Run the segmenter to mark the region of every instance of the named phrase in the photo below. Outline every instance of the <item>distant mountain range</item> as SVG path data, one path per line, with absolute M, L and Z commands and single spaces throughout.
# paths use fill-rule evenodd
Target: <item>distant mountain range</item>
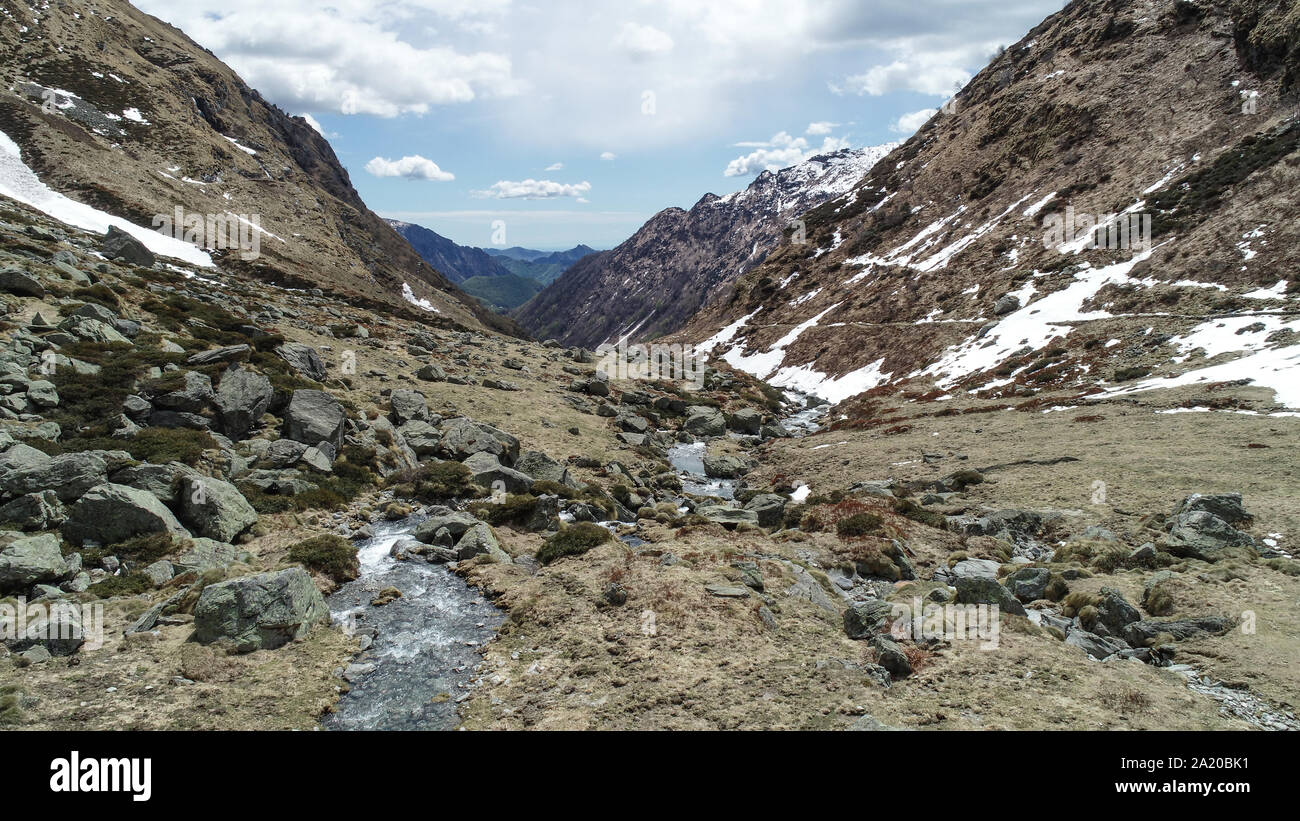
M 634 341 L 653 338 L 682 328 L 698 310 L 730 289 L 737 279 L 759 264 L 780 244 L 795 217 L 853 189 L 880 159 L 896 147 L 893 143 L 859 150 L 847 149 L 813 158 L 776 172 L 764 171 L 744 190 L 722 197 L 707 193 L 689 211 L 670 207 L 654 216 L 633 236 L 613 250 L 591 255 L 569 266 L 562 276 L 513 314 L 538 339 L 555 338 L 567 344 L 593 347 L 626 335 Z
M 504 312 L 522 305 L 556 279 L 575 262 L 597 251 L 583 244 L 568 250 L 553 252 L 517 247 L 502 249 L 485 249 L 460 245 L 423 226 L 396 220 L 387 220 L 388 224 L 409 243 L 419 256 L 466 292 L 496 312 Z

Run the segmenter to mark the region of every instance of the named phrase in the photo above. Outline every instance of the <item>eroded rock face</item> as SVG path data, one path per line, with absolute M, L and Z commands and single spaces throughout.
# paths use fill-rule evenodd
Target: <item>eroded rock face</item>
M 223 640 L 230 642 L 238 652 L 244 653 L 264 649 L 274 649 L 303 636 L 316 624 L 328 620 L 328 607 L 309 574 L 301 568 L 295 568 L 234 579 L 210 585 L 204 589 L 195 608 L 195 639 L 204 645 Z

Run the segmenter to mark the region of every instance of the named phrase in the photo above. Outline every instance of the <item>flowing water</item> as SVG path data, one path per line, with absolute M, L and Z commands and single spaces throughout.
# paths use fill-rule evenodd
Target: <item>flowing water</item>
M 459 723 L 456 703 L 472 689 L 476 667 L 480 662 L 479 648 L 493 637 L 504 615 L 445 566 L 427 564 L 417 560 L 398 561 L 388 556 L 392 545 L 410 536 L 422 517 L 416 516 L 397 522 L 374 525 L 375 535 L 359 545 L 361 576 L 328 598 L 333 619 L 364 636 L 373 635 L 373 643 L 349 668 L 351 690 L 340 699 L 335 712 L 322 722 L 327 729 L 406 730 L 453 730 Z M 390 587 L 400 590 L 403 597 L 381 607 L 370 604 L 382 589 Z

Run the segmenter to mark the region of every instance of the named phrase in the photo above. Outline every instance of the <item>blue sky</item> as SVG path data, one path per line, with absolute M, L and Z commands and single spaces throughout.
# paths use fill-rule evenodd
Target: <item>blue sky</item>
M 136 6 L 174 24 L 233 67 L 251 85 L 288 112 L 308 115 L 329 139 L 365 202 L 379 214 L 422 224 L 462 244 L 490 246 L 504 228 L 504 243 L 544 249 L 615 246 L 665 206 L 689 207 L 707 191 L 722 195 L 746 186 L 764 168 L 780 168 L 827 149 L 873 145 L 905 138 L 963 82 L 981 68 L 999 45 L 1010 45 L 1063 4 L 1061 0 L 639 0 L 618 3 L 595 0 L 333 0 L 327 8 L 306 0 L 187 0 L 136 0 Z

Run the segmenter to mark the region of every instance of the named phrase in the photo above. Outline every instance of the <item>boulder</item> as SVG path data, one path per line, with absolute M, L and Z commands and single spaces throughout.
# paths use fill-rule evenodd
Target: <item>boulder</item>
M 718 451 L 710 448 L 705 454 L 702 460 L 706 476 L 711 478 L 730 479 L 740 478 L 754 469 L 758 463 L 751 457 Z
M 1102 661 L 1126 649 L 1130 649 L 1127 643 L 1117 638 L 1100 636 L 1081 629 L 1074 629 L 1069 632 L 1065 640 L 1066 644 L 1079 647 L 1095 660 Z
M 1232 526 L 1229 522 L 1206 510 L 1194 509 L 1176 515 L 1169 521 L 1170 531 L 1166 546 L 1169 552 L 1176 556 L 1197 558 L 1206 561 L 1216 561 L 1224 550 L 1233 547 L 1255 547 L 1256 543 L 1252 537 Z
M 1204 635 L 1222 635 L 1234 627 L 1236 623 L 1233 619 L 1222 617 L 1203 617 L 1190 619 L 1170 620 L 1143 620 L 1127 624 L 1124 630 L 1124 636 L 1128 643 L 1136 647 L 1146 646 L 1163 632 L 1180 641 Z
M 37 278 L 16 268 L 9 267 L 0 270 L 0 291 L 18 296 L 38 298 L 43 298 L 46 292 L 44 287 Z
M 1253 516 L 1244 509 L 1242 493 L 1229 493 L 1211 495 L 1193 494 L 1184 498 L 1175 508 L 1173 513 L 1175 517 L 1184 513 L 1200 511 L 1209 513 L 1230 524 L 1239 524 L 1253 520 Z
M 722 412 L 715 407 L 698 405 L 688 407 L 684 427 L 689 433 L 702 437 L 723 436 L 726 432 L 726 421 Z
M 519 439 L 494 427 L 463 417 L 457 417 L 443 422 L 442 433 L 441 452 L 450 458 L 461 461 L 476 453 L 487 453 L 496 457 L 503 465 L 514 466 L 520 452 Z
M 1006 579 L 1005 586 L 1019 600 L 1026 603 L 1042 599 L 1045 597 L 1051 574 L 1047 568 L 1025 567 L 1012 572 Z
M 417 371 L 416 377 L 422 381 L 437 382 L 443 382 L 447 381 L 447 374 L 441 367 L 435 364 L 426 364 Z
M 1141 620 L 1141 613 L 1132 604 L 1128 603 L 1117 589 L 1103 586 L 1100 591 L 1101 601 L 1096 605 L 1097 617 L 1092 632 L 1104 637 L 1124 637 L 1127 625 Z
M 180 494 L 180 518 L 194 535 L 222 542 L 230 542 L 258 521 L 258 514 L 234 485 L 215 478 L 190 475 L 182 478 Z
M 578 483 L 572 478 L 567 467 L 539 451 L 526 451 L 520 455 L 515 465 L 515 469 L 528 475 L 536 481 L 546 481 L 555 482 L 575 489 Z
M 745 509 L 752 511 L 756 514 L 759 527 L 770 528 L 777 527 L 783 522 L 785 509 L 788 502 L 787 497 L 777 494 L 760 494 L 752 499 L 745 505 Z
M 390 399 L 391 415 L 392 422 L 399 426 L 411 421 L 428 421 L 429 414 L 424 394 L 413 390 L 399 389 L 393 391 Z
M 490 527 L 486 523 L 479 522 L 468 529 L 456 543 L 455 548 L 458 560 L 464 561 L 485 553 L 498 563 L 511 563 L 511 558 L 501 547 Z
M 69 502 L 78 498 L 89 489 L 106 481 L 108 464 L 99 451 L 86 451 L 63 454 L 53 457 L 42 455 L 43 459 L 38 459 L 28 451 L 36 450 L 20 444 L 12 447 L 0 459 L 0 491 L 6 498 L 50 489 L 61 501 Z
M 295 390 L 285 413 L 284 434 L 285 438 L 312 446 L 324 441 L 337 447 L 341 445 L 346 415 L 343 407 L 337 399 L 324 391 L 314 390 Z
M 109 481 L 115 484 L 126 485 L 150 492 L 166 505 L 171 506 L 178 502 L 180 486 L 179 481 L 184 476 L 200 476 L 196 470 L 178 462 L 172 462 L 165 465 L 145 463 L 124 468 L 111 474 Z
M 413 536 L 416 540 L 428 544 L 440 544 L 436 534 L 441 530 L 446 529 L 452 538 L 459 538 L 470 528 L 479 523 L 475 517 L 467 513 L 455 511 L 445 508 L 439 508 L 430 517 L 418 524 L 413 532 Z
M 59 537 L 48 533 L 15 540 L 0 550 L 0 590 L 21 591 L 39 583 L 56 582 L 69 574 L 69 567 L 61 552 Z
M 51 530 L 58 527 L 66 517 L 66 511 L 57 494 L 50 490 L 44 490 L 23 495 L 0 507 L 0 521 L 12 523 L 27 531 Z
M 728 529 L 732 529 L 741 524 L 759 526 L 759 520 L 758 515 L 755 511 L 728 507 L 720 505 L 698 507 L 696 513 L 712 522 L 722 525 Z
M 730 430 L 747 435 L 759 435 L 762 427 L 762 414 L 756 408 L 743 408 L 726 416 L 726 425 Z
M 207 538 L 192 539 L 191 546 L 180 554 L 172 563 L 177 573 L 192 572 L 201 573 L 206 570 L 228 567 L 237 560 L 239 553 L 238 549 L 232 545 Z
M 222 377 L 215 395 L 215 403 L 218 413 L 221 430 L 229 437 L 236 440 L 243 439 L 267 411 L 274 392 L 269 379 L 258 372 L 242 368 L 227 371 Z
M 187 365 L 196 367 L 220 363 L 233 363 L 247 358 L 251 351 L 250 345 L 245 344 L 226 346 L 197 353 L 187 358 Z
M 222 640 L 230 641 L 238 653 L 277 648 L 306 634 L 314 624 L 328 620 L 328 607 L 307 571 L 296 567 L 216 583 L 205 587 L 194 609 L 195 640 L 205 645 Z
M 89 489 L 69 510 L 68 518 L 61 527 L 63 538 L 75 545 L 91 542 L 103 545 L 115 544 L 140 535 L 166 532 L 185 538 L 189 534 L 171 512 L 152 493 L 128 486 L 106 483 Z
M 153 397 L 152 402 L 155 408 L 167 411 L 173 411 L 181 413 L 201 413 L 213 403 L 215 397 L 210 378 L 204 374 L 194 371 L 187 371 L 183 377 L 183 385 L 175 390 Z
M 872 599 L 865 602 L 850 606 L 843 614 L 844 629 L 847 636 L 852 639 L 870 639 L 888 632 L 892 621 L 892 606 L 881 600 Z
M 526 493 L 533 486 L 533 479 L 526 474 L 504 466 L 498 461 L 497 457 L 484 452 L 472 454 L 462 462 L 470 471 L 474 482 L 484 487 L 495 488 L 498 482 L 502 483 L 506 491 L 513 493 Z
M 397 431 L 416 456 L 421 457 L 433 455 L 437 453 L 442 442 L 442 435 L 429 422 L 416 420 L 408 422 L 400 427 Z
M 982 576 L 956 576 L 953 581 L 957 591 L 956 601 L 961 604 L 988 604 L 997 605 L 1003 613 L 1026 616 L 1026 610 L 1019 600 L 1008 590 L 995 580 Z
M 327 374 L 326 366 L 316 349 L 307 344 L 288 342 L 276 348 L 275 352 L 301 375 L 317 382 L 323 382 Z
M 998 571 L 1001 565 L 997 561 L 982 559 L 966 559 L 956 563 L 951 569 L 950 573 L 953 578 L 983 578 L 996 580 Z
M 153 266 L 156 260 L 152 252 L 138 239 L 115 226 L 110 226 L 100 244 L 100 251 L 105 258 L 114 261 L 121 260 L 131 265 L 148 268 Z

